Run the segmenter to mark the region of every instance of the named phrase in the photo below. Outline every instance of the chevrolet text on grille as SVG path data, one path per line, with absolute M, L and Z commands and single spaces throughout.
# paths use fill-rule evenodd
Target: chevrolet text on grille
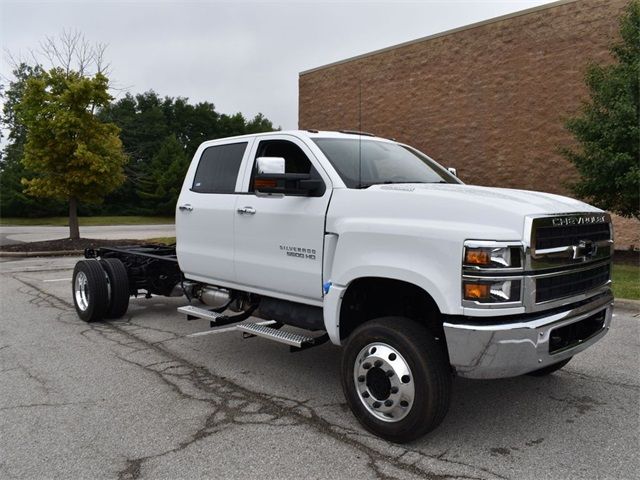
M 605 215 L 594 215 L 592 216 L 568 217 L 552 218 L 552 226 L 562 226 L 581 225 L 602 223 L 606 223 L 607 219 Z

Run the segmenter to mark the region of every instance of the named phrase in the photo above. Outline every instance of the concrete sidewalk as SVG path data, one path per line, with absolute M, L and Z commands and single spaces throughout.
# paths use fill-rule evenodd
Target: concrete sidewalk
M 123 239 L 145 239 L 159 237 L 170 237 L 175 236 L 175 227 L 172 223 L 163 225 L 117 225 L 80 227 L 80 237 L 110 240 Z M 65 226 L 1 226 L 0 231 L 0 246 L 31 242 L 52 240 L 68 238 L 69 234 L 69 228 Z

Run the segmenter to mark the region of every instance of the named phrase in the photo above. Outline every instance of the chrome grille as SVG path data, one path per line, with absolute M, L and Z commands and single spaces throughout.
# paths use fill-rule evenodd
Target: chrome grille
M 527 217 L 525 238 L 529 238 L 529 246 L 526 253 L 525 270 L 536 271 L 583 266 L 590 263 L 596 264 L 610 259 L 613 247 L 611 223 L 609 214 L 573 213 L 573 214 Z
M 598 242 L 610 239 L 610 229 L 608 223 L 598 223 L 600 224 L 577 225 L 551 226 L 540 227 L 536 230 L 535 249 L 541 250 L 572 245 L 576 245 L 581 241 L 589 240 L 593 242 Z
M 539 303 L 581 294 L 602 286 L 609 282 L 610 276 L 610 264 L 604 264 L 591 269 L 574 272 L 570 271 L 566 273 L 538 278 L 536 280 L 536 303 Z

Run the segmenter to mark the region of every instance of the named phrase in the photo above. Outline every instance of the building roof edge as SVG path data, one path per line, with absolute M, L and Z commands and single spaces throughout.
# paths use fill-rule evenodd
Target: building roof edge
M 299 72 L 299 76 L 305 75 L 314 72 L 382 53 L 415 44 L 456 33 L 461 31 L 468 30 L 512 18 L 529 14 L 563 5 L 577 2 L 579 0 L 559 0 L 527 9 L 518 11 L 481 21 L 422 37 L 379 49 L 340 60 Z

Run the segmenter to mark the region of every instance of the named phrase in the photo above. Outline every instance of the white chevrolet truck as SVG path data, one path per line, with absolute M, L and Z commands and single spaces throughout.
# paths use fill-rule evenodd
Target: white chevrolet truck
M 449 408 L 452 376 L 482 379 L 548 374 L 566 365 L 572 357 L 600 340 L 607 333 L 612 315 L 613 298 L 610 287 L 610 265 L 613 248 L 611 220 L 605 212 L 574 199 L 544 193 L 465 185 L 450 171 L 409 145 L 359 132 L 324 132 L 309 130 L 250 135 L 205 142 L 198 148 L 185 178 L 176 211 L 176 246 L 147 245 L 89 250 L 75 268 L 71 287 L 78 315 L 87 322 L 123 316 L 132 295 L 185 295 L 190 303 L 177 309 L 191 319 L 206 319 L 212 328 L 232 324 L 245 336 L 258 336 L 286 344 L 294 353 L 329 342 L 342 346 L 341 378 L 346 401 L 364 428 L 394 442 L 408 442 L 437 427 Z

